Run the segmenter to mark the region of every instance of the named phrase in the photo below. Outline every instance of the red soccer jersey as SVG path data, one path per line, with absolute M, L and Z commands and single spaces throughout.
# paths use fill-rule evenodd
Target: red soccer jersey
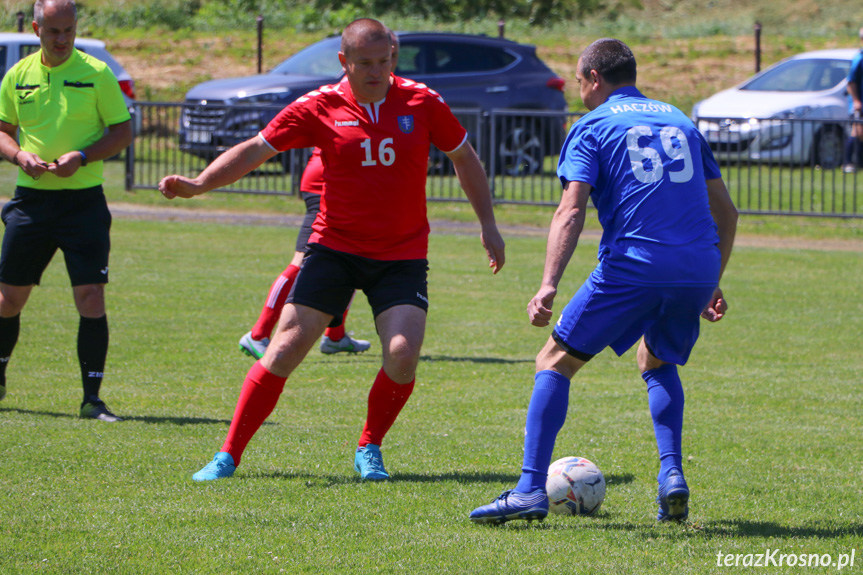
M 321 157 L 321 152 L 320 148 L 315 148 L 312 153 L 304 170 L 301 180 L 300 187 L 300 191 L 309 193 L 320 194 L 323 192 L 323 171 L 324 169 Z
M 288 105 L 259 135 L 277 151 L 315 146 L 320 148 L 324 167 L 324 192 L 310 242 L 355 255 L 380 260 L 419 259 L 427 257 L 429 227 L 426 212 L 426 178 L 430 143 L 447 152 L 455 150 L 466 141 L 466 132 L 439 95 L 424 85 L 395 76 L 384 100 L 373 104 L 358 104 L 348 82 L 322 87 Z

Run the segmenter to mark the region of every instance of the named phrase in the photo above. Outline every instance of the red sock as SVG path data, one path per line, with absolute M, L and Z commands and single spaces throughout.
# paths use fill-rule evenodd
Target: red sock
M 284 388 L 285 382 L 287 378 L 274 375 L 256 362 L 249 371 L 243 384 L 228 434 L 220 451 L 231 453 L 236 466 L 239 464 L 243 452 L 251 439 L 274 409 Z
M 363 447 L 368 444 L 380 445 L 384 437 L 395 421 L 413 391 L 415 380 L 407 384 L 398 384 L 390 379 L 381 368 L 369 393 L 367 419 L 358 446 Z
M 325 335 L 332 341 L 339 341 L 346 335 L 345 326 L 346 317 L 348 313 L 348 309 L 346 309 L 343 315 L 343 320 L 340 326 L 327 328 L 325 331 Z
M 294 265 L 289 265 L 272 284 L 268 297 L 258 319 L 251 332 L 252 339 L 259 340 L 270 337 L 275 326 L 279 318 L 286 299 L 300 268 Z

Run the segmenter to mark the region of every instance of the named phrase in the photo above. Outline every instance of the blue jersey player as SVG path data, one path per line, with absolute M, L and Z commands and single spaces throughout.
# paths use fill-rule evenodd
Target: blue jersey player
M 863 48 L 852 60 L 847 79 L 847 89 L 850 118 L 856 122 L 851 125 L 850 136 L 846 139 L 844 172 L 853 173 L 857 171 L 858 167 L 863 166 L 863 154 L 860 150 L 863 139 L 863 126 L 859 123 L 863 118 Z M 859 40 L 863 43 L 863 28 L 859 28 Z
M 563 310 L 545 347 L 538 353 L 534 388 L 527 414 L 522 474 L 516 487 L 469 514 L 476 523 L 501 523 L 515 519 L 544 519 L 549 507 L 545 487 L 555 439 L 565 420 L 571 377 L 595 355 L 610 346 L 619 356 L 640 339 L 636 360 L 645 383 L 660 458 L 658 520 L 685 520 L 688 516 L 689 491 L 682 472 L 681 443 L 684 397 L 676 366 L 685 364 L 699 333 L 699 316 L 714 322 L 722 318 L 728 308 L 718 283 L 730 255 L 738 216 L 708 145 L 689 119 L 673 106 L 647 98 L 636 89 L 636 61 L 628 46 L 616 39 L 600 39 L 589 46 L 580 57 L 576 71 L 582 99 L 590 111 L 573 126 L 561 152 L 558 174 L 563 185 L 562 199 L 550 227 L 542 286 L 527 306 L 532 325 L 548 326 L 558 285 L 583 228 L 588 199 L 592 200 L 603 228 L 597 266 Z

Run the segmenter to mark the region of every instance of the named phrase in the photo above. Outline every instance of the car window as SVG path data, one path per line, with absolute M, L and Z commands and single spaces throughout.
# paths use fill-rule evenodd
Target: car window
M 395 75 L 410 77 L 413 75 L 423 73 L 425 67 L 422 62 L 420 45 L 408 44 L 402 43 L 399 48 L 399 57 Z
M 846 77 L 850 68 L 850 61 L 834 59 L 801 59 L 786 62 L 766 71 L 760 76 L 741 86 L 741 90 L 766 91 L 781 91 L 785 92 L 796 91 L 802 92 L 827 90 L 836 86 Z
M 273 74 L 278 74 L 335 77 L 340 77 L 343 72 L 338 56 L 340 45 L 340 38 L 335 37 L 314 44 L 304 49 L 282 62 L 268 73 Z
M 515 60 L 515 56 L 500 48 L 462 43 L 441 43 L 430 44 L 432 58 L 429 72 L 441 74 L 487 72 L 504 68 Z
M 23 59 L 37 52 L 41 49 L 41 44 L 21 44 L 19 50 L 19 59 Z

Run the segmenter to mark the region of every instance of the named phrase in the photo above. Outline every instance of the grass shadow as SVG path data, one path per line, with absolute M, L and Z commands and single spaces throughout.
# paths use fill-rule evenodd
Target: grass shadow
M 812 526 L 792 526 L 769 522 L 742 520 L 732 519 L 734 520 L 721 520 L 714 523 L 708 523 L 702 526 L 700 530 L 703 534 L 712 537 L 760 537 L 771 538 L 775 537 L 788 538 L 833 538 L 849 536 L 863 537 L 863 524 Z
M 487 357 L 459 357 L 443 355 L 431 356 L 433 355 L 423 355 L 419 357 L 421 361 L 434 362 L 466 362 L 484 364 L 510 364 L 535 363 L 535 358 L 525 359 L 511 359 Z
M 687 521 L 679 524 L 674 522 L 664 523 L 655 522 L 651 528 L 645 529 L 645 524 L 628 521 L 602 521 L 591 524 L 590 528 L 608 531 L 622 531 L 639 534 L 639 536 L 652 541 L 657 539 L 670 538 L 678 539 L 682 536 L 696 536 L 701 538 L 730 540 L 735 537 L 750 538 L 809 539 L 824 539 L 863 536 L 863 524 L 813 526 L 790 526 L 773 522 L 741 520 L 732 519 L 709 522 Z M 578 525 L 580 529 L 585 525 Z
M 131 416 L 123 414 L 118 414 L 125 421 L 129 422 L 133 421 L 150 424 L 168 424 L 182 426 L 188 425 L 211 424 L 221 424 L 229 426 L 232 420 L 195 417 L 149 416 Z M 3 407 L 5 408 L 0 408 L 0 413 L 14 412 L 24 415 L 31 415 L 57 418 L 80 419 L 79 414 L 69 413 L 64 413 Z M 265 421 L 262 426 L 275 426 L 280 424 L 276 422 Z
M 407 474 L 393 473 L 390 479 L 382 483 L 432 483 L 444 481 L 454 481 L 458 483 L 516 483 L 519 476 L 514 474 L 482 473 L 457 473 L 429 474 Z M 298 479 L 305 480 L 308 487 L 329 487 L 335 485 L 353 484 L 365 482 L 353 473 L 341 475 L 320 475 L 301 472 L 271 471 L 269 472 L 251 472 L 243 476 L 250 478 L 279 479 L 291 480 Z
M 58 418 L 79 419 L 78 414 L 53 412 L 21 409 L 19 408 L 4 408 L 0 408 L 0 413 L 4 413 L 13 412 L 25 415 L 34 415 Z
M 510 484 L 515 485 L 519 479 L 519 475 L 514 473 L 459 472 L 434 474 L 404 473 L 395 473 L 384 483 L 436 483 L 446 481 L 452 481 L 462 484 L 486 483 Z M 270 471 L 268 472 L 252 472 L 242 475 L 247 478 L 264 479 L 306 480 L 308 487 L 326 487 L 338 485 L 361 483 L 361 479 L 356 474 L 334 475 L 320 475 L 302 472 Z M 634 476 L 630 474 L 606 476 L 607 482 L 617 485 L 629 483 L 634 480 Z

